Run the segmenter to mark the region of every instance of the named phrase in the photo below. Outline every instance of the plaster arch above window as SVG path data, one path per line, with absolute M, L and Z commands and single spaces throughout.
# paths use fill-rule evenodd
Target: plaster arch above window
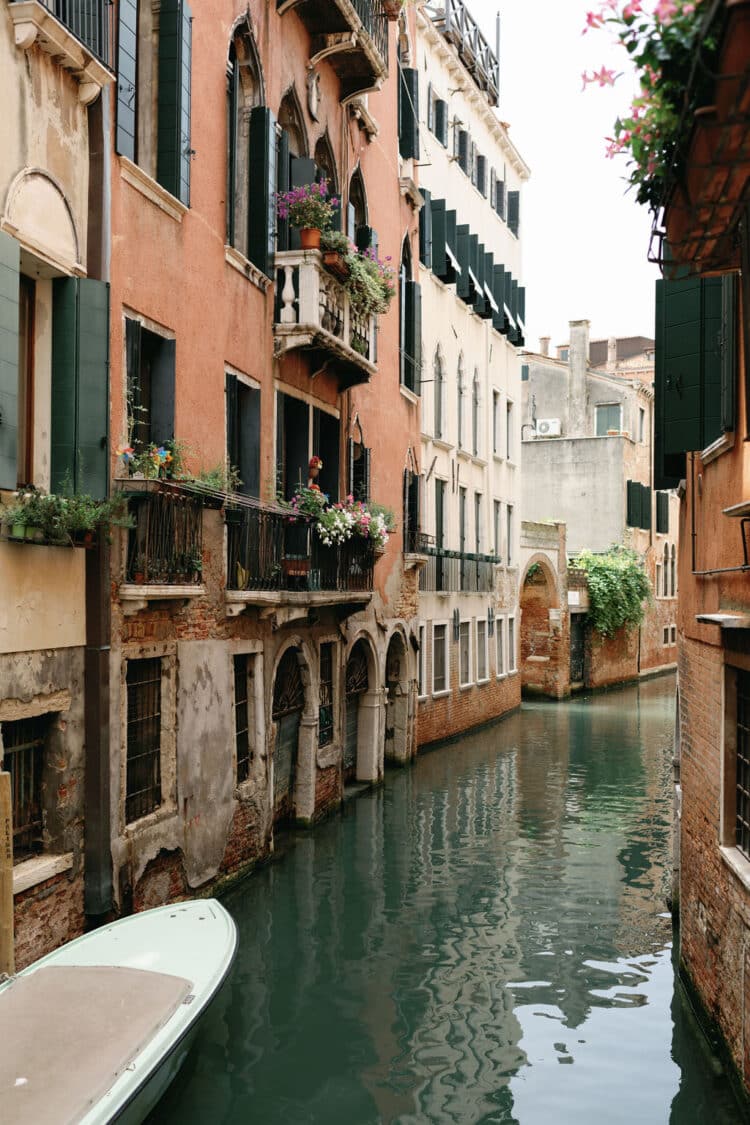
M 295 87 L 291 86 L 285 93 L 279 106 L 278 123 L 287 135 L 289 140 L 289 151 L 292 156 L 303 157 L 308 156 L 308 145 L 302 109 Z
M 328 182 L 329 195 L 339 195 L 339 182 L 333 150 L 327 130 L 318 138 L 315 146 L 314 157 L 315 164 L 320 168 Z
M 48 275 L 63 274 L 84 276 L 86 271 L 81 261 L 81 246 L 71 206 L 58 182 L 45 170 L 37 168 L 26 168 L 16 176 L 9 188 L 0 227 L 15 238 L 23 247 L 49 266 Z

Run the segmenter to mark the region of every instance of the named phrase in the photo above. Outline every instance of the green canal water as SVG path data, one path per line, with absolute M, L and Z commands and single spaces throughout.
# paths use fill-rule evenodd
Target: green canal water
M 182 1073 L 153 1118 L 161 1124 L 179 1122 L 344 1125 L 448 1123 L 733 1125 L 746 1119 L 696 1027 L 673 973 L 671 923 L 665 902 L 669 887 L 672 813 L 671 757 L 675 684 L 670 677 L 558 705 L 534 703 L 493 727 L 422 756 L 411 769 L 388 774 L 384 788 L 348 802 L 343 815 L 285 841 L 276 860 L 244 881 L 224 900 L 240 926 L 240 948 L 232 976 L 210 1013 Z

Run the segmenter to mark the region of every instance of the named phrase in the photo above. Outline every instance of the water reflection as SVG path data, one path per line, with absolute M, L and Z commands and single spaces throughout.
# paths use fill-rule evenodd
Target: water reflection
M 709 1122 L 724 1125 L 743 1120 L 707 1057 L 678 998 L 672 1001 L 671 928 L 664 904 L 669 878 L 673 680 L 667 679 L 563 705 L 533 705 L 491 729 L 426 756 L 411 770 L 389 777 L 386 788 L 349 806 L 346 816 L 290 841 L 284 857 L 242 884 L 226 901 L 241 927 L 241 952 L 230 985 L 216 1005 L 182 1079 L 158 1110 L 158 1122 L 367 1123 L 461 1122 Z

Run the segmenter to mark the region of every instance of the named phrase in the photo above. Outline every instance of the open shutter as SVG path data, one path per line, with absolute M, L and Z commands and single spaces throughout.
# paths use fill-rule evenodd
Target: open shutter
M 722 435 L 722 403 L 723 394 L 722 379 L 722 329 L 723 277 L 702 279 L 702 432 L 700 448 L 706 447 Z
M 0 231 L 0 488 L 15 489 L 17 485 L 18 398 L 19 380 L 19 294 L 20 248 L 19 243 L 5 232 Z
M 640 527 L 646 530 L 650 530 L 651 526 L 651 488 L 642 484 L 640 486 Z
M 237 464 L 242 482 L 241 489 L 243 494 L 259 498 L 260 492 L 260 405 L 261 393 L 259 388 L 252 387 L 238 381 L 238 411 L 239 457 Z
M 456 253 L 461 273 L 457 276 L 456 289 L 457 296 L 461 297 L 467 304 L 472 302 L 472 287 L 469 274 L 470 262 L 470 227 L 466 224 L 459 224 L 456 231 Z
M 120 0 L 118 18 L 116 130 L 115 145 L 117 152 L 135 162 L 136 156 L 137 88 L 136 84 L 137 64 L 137 0 Z
M 654 441 L 654 487 L 665 489 L 676 488 L 686 472 L 685 452 L 669 453 L 665 450 L 666 430 L 666 420 L 670 413 L 669 405 L 666 400 L 666 371 L 668 367 L 665 325 L 665 288 L 669 283 L 659 279 L 656 283 L 655 302 L 656 311 L 655 330 L 656 347 L 655 352 Z
M 421 389 L 421 289 L 418 283 L 406 280 L 404 300 L 405 307 L 404 358 L 404 382 L 406 387 L 419 394 Z
M 469 167 L 469 135 L 467 130 L 460 129 L 458 135 L 458 162 L 459 166 L 464 173 L 468 175 Z
M 431 243 L 432 269 L 437 277 L 444 279 L 447 274 L 446 237 L 446 202 L 442 199 L 431 199 L 429 205 L 431 217 L 431 228 L 432 238 Z
M 291 185 L 290 178 L 290 165 L 289 138 L 287 132 L 282 129 L 278 135 L 276 174 L 276 191 L 280 194 L 288 191 Z M 274 206 L 273 213 L 273 219 L 276 229 L 276 250 L 281 251 L 289 250 L 291 228 L 288 219 L 283 219 L 279 217 Z M 249 207 L 253 206 L 252 194 L 253 188 L 253 163 L 255 155 L 251 145 L 249 153 L 250 171 L 250 189 Z
M 432 267 L 432 226 L 431 193 L 426 189 L 421 189 L 421 193 L 424 199 L 424 203 L 419 213 L 419 254 L 420 262 L 428 269 Z
M 642 503 L 642 487 L 640 483 L 636 481 L 628 480 L 626 485 L 627 491 L 627 512 L 626 521 L 628 526 L 636 528 L 642 527 L 641 505 Z
M 400 104 L 399 127 L 399 152 L 403 159 L 419 159 L 419 145 L 418 122 L 419 118 L 418 103 L 418 71 L 413 68 L 402 68 L 400 70 Z
M 332 504 L 339 501 L 340 429 L 339 419 L 314 407 L 313 414 L 313 453 L 322 458 L 323 464 L 318 480 L 319 485 L 323 493 L 327 494 Z
M 656 493 L 656 532 L 660 534 L 668 534 L 669 530 L 669 494 L 663 490 Z
M 191 65 L 191 10 L 183 0 L 162 0 L 160 12 L 158 87 L 157 181 L 188 206 L 190 199 L 190 170 L 191 152 L 190 129 Z
M 475 287 L 475 291 L 473 307 L 477 314 L 484 317 L 487 305 L 484 289 L 484 278 L 485 258 L 484 245 L 479 242 L 477 236 L 472 235 L 470 239 L 470 248 L 472 272 L 478 283 Z
M 734 431 L 736 422 L 736 392 L 735 388 L 738 367 L 736 341 L 737 296 L 738 280 L 737 274 L 730 274 L 721 278 L 722 286 L 722 314 L 720 336 L 721 386 L 720 407 L 720 428 L 722 432 Z
M 442 145 L 447 147 L 448 139 L 448 107 L 446 102 L 441 99 L 436 99 L 435 103 L 434 114 L 435 119 L 434 126 L 435 134 L 438 140 Z
M 226 372 L 225 379 L 226 424 L 227 444 L 227 460 L 229 469 L 238 469 L 240 456 L 239 443 L 239 414 L 238 391 L 239 381 L 236 376 Z
M 235 216 L 237 172 L 237 130 L 239 87 L 239 61 L 234 57 L 231 66 L 231 71 L 227 79 L 227 169 L 226 200 L 226 217 L 227 243 L 234 246 L 235 234 Z
M 152 339 L 153 348 L 151 354 L 151 395 L 150 412 L 151 440 L 159 446 L 175 437 L 175 390 L 176 344 L 174 339 L 161 339 L 156 340 Z
M 427 92 L 427 126 L 430 131 L 434 131 L 434 108 L 431 83 L 428 83 Z
M 520 191 L 509 191 L 507 194 L 507 219 L 508 227 L 515 236 L 518 237 L 520 224 Z
M 98 499 L 105 498 L 108 492 L 109 327 L 109 288 L 106 283 L 90 279 L 62 278 L 53 282 L 52 375 L 51 398 L 51 479 L 53 491 L 60 491 L 66 483 L 77 492 L 89 494 Z
M 506 199 L 505 182 L 498 178 L 496 182 L 495 207 L 497 213 L 504 221 L 506 217 Z
M 276 122 L 273 113 L 264 105 L 251 109 L 249 142 L 250 160 L 248 257 L 268 277 L 272 279 L 275 242 L 275 195 L 277 180 L 277 163 Z
M 499 333 L 505 333 L 504 299 L 505 287 L 504 281 L 505 277 L 504 264 L 495 264 L 493 268 L 494 295 L 495 301 L 498 307 L 496 312 L 493 309 L 493 326 Z

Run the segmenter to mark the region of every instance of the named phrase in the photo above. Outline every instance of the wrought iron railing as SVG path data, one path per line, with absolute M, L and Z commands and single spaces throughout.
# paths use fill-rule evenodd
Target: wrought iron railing
M 259 506 L 244 506 L 227 510 L 228 548 L 227 588 L 236 591 L 288 590 L 307 591 L 371 591 L 373 583 L 374 553 L 366 540 L 355 537 L 338 546 L 325 546 L 309 524 L 289 517 L 284 511 Z
M 499 64 L 497 47 L 493 50 L 481 30 L 478 23 L 468 10 L 463 0 L 445 0 L 445 4 L 433 16 L 433 21 L 447 39 L 455 45 L 461 60 L 479 88 L 485 93 L 490 104 L 496 107 L 499 96 Z
M 126 567 L 126 582 L 133 583 L 180 585 L 200 582 L 202 575 L 202 500 L 192 495 L 184 494 L 178 488 L 165 488 L 161 490 L 144 492 L 131 498 L 129 507 L 135 525 L 129 530 Z
M 433 547 L 425 547 L 422 552 L 428 556 L 427 563 L 420 572 L 419 589 L 424 592 L 436 591 L 449 592 L 476 592 L 485 593 L 492 592 L 494 583 L 494 569 L 499 561 L 495 556 L 447 550 Z
M 112 12 L 112 0 L 40 0 L 43 6 L 49 11 L 88 48 L 88 50 L 107 66 L 112 66 L 113 51 L 112 32 L 113 27 Z
M 353 5 L 365 29 L 372 39 L 375 47 L 387 67 L 388 60 L 388 23 L 379 0 L 353 0 Z

